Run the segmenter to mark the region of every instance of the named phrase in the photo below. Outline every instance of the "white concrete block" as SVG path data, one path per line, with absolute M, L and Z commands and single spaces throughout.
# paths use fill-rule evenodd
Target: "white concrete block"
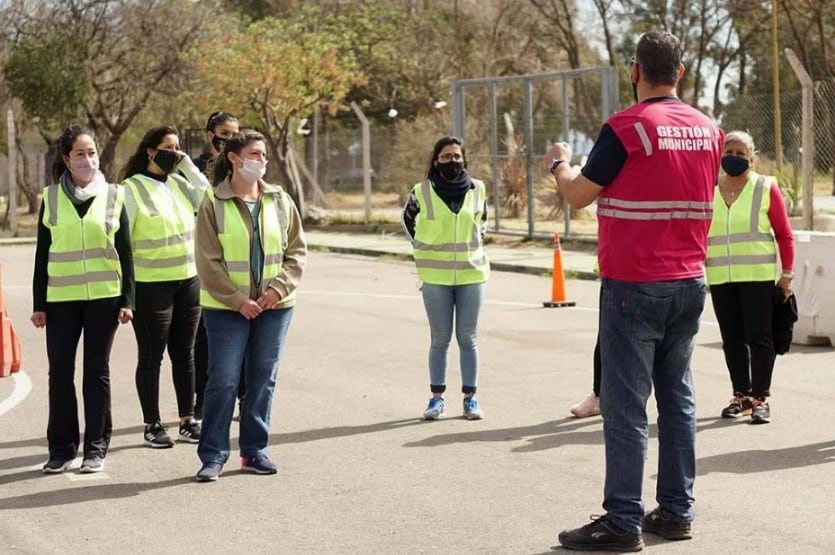
M 798 306 L 798 320 L 794 325 L 793 343 L 809 345 L 835 345 L 835 232 L 803 231 L 795 230 L 795 275 L 793 286 Z

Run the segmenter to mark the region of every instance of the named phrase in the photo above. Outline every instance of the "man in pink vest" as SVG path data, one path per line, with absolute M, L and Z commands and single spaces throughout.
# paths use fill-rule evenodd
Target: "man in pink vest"
M 695 402 L 690 362 L 706 294 L 703 270 L 713 197 L 723 145 L 723 134 L 708 117 L 676 98 L 676 86 L 684 71 L 681 42 L 668 31 L 649 31 L 639 38 L 631 69 L 637 104 L 612 116 L 603 127 L 585 166 L 578 174 L 569 167 L 572 154 L 566 143 L 554 144 L 544 157 L 563 195 L 574 208 L 584 207 L 597 200 L 601 286 L 599 332 L 602 364 L 601 411 L 604 423 L 606 470 L 603 507 L 606 514 L 577 529 L 561 532 L 558 541 L 568 549 L 634 551 L 643 549 L 642 531 L 656 533 L 669 540 L 691 539 L 696 423 Z M 658 411 L 659 460 L 656 499 L 659 506 L 644 515 L 642 488 L 649 432 L 646 404 L 654 385 Z

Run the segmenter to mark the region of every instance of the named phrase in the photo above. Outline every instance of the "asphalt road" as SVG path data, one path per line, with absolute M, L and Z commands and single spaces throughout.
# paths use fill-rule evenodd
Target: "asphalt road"
M 481 370 L 479 398 L 487 416 L 480 422 L 459 418 L 460 385 L 455 347 L 451 351 L 447 418 L 434 423 L 418 420 L 428 398 L 426 359 L 428 328 L 411 263 L 312 252 L 288 339 L 274 405 L 270 455 L 282 466 L 278 476 L 241 475 L 234 457 L 217 483 L 199 484 L 192 479 L 199 466 L 193 445 L 180 444 L 165 451 L 142 447 L 140 410 L 134 387 L 135 346 L 131 326 L 119 329 L 111 363 L 115 431 L 104 474 L 44 476 L 39 469 L 46 458 L 47 376 L 43 333 L 29 325 L 32 245 L 0 247 L 6 305 L 24 344 L 24 368 L 33 388 L 21 402 L 0 408 L 0 553 L 44 554 L 213 552 L 316 553 L 455 553 L 535 554 L 551 552 L 559 530 L 584 524 L 591 514 L 599 514 L 604 466 L 601 419 L 574 420 L 567 409 L 591 390 L 591 354 L 596 333 L 598 283 L 571 280 L 566 288 L 575 308 L 541 309 L 550 292 L 549 278 L 494 272 L 480 326 Z M 731 394 L 715 324 L 707 308 L 693 365 L 698 397 L 698 466 L 695 538 L 673 544 L 647 536 L 649 553 L 835 553 L 835 435 L 830 424 L 835 416 L 834 349 L 793 347 L 790 354 L 778 359 L 773 388 L 771 425 L 755 426 L 716 418 Z M 161 409 L 168 422 L 176 421 L 176 407 L 167 360 L 163 369 Z M 654 429 L 644 485 L 648 508 L 653 506 L 657 449 Z M 0 404 L 9 398 L 24 380 L 0 379 Z

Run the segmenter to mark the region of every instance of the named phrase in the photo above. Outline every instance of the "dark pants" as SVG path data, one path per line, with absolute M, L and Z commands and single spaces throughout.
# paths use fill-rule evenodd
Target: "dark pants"
M 186 280 L 161 282 L 136 282 L 136 307 L 133 323 L 137 343 L 138 361 L 136 372 L 136 384 L 145 423 L 150 424 L 161 420 L 159 405 L 159 377 L 162 358 L 166 348 L 171 362 L 173 380 L 180 418 L 193 415 L 195 383 L 194 378 L 194 341 L 200 314 L 198 278 L 194 277 Z
M 600 396 L 601 379 L 601 371 L 602 367 L 600 351 L 600 339 L 598 334 L 593 355 L 593 394 L 598 397 Z
M 208 343 L 207 334 L 203 317 L 201 313 L 196 336 L 194 350 L 195 376 L 195 412 L 202 413 L 206 386 L 208 382 Z M 242 370 L 237 395 L 239 401 L 243 398 L 245 391 L 245 373 Z
M 733 386 L 733 392 L 764 398 L 769 396 L 775 357 L 772 335 L 773 291 L 774 285 L 772 281 L 731 283 L 710 286 L 711 299 L 721 332 L 723 350 Z
M 104 458 L 108 449 L 112 430 L 109 359 L 118 322 L 119 298 L 108 298 L 88 301 L 53 302 L 47 304 L 46 342 L 49 365 L 49 414 L 47 434 L 50 457 L 72 458 L 76 456 L 80 440 L 77 402 L 74 383 L 75 361 L 79 340 L 83 330 L 83 394 L 85 427 L 84 434 L 83 454 L 85 458 L 96 456 Z

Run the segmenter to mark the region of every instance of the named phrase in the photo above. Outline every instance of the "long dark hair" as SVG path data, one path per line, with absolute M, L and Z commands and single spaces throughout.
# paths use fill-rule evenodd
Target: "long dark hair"
M 213 172 L 213 180 L 212 185 L 216 187 L 221 182 L 232 175 L 232 165 L 228 158 L 227 154 L 231 152 L 240 155 L 243 149 L 252 142 L 260 141 L 265 142 L 264 136 L 255 130 L 245 129 L 234 134 L 227 140 L 223 151 L 216 161 Z
M 464 168 L 467 168 L 467 162 L 466 149 L 461 138 L 453 136 L 444 136 L 436 142 L 433 148 L 429 162 L 427 173 L 427 177 L 431 177 L 431 174 L 434 167 L 434 164 L 442 149 L 446 146 L 452 144 L 460 146 L 463 158 L 463 162 Z
M 62 174 L 68 170 L 63 158 L 65 156 L 69 156 L 78 137 L 82 135 L 86 135 L 90 137 L 96 142 L 95 134 L 91 129 L 73 124 L 64 129 L 53 145 L 55 154 L 51 168 L 51 175 L 53 182 L 58 182 Z
M 170 135 L 179 135 L 177 128 L 171 125 L 165 125 L 152 128 L 145 133 L 138 146 L 135 152 L 129 159 L 122 170 L 120 180 L 130 177 L 147 169 L 149 161 L 147 149 L 156 149 L 162 142 L 165 136 Z

